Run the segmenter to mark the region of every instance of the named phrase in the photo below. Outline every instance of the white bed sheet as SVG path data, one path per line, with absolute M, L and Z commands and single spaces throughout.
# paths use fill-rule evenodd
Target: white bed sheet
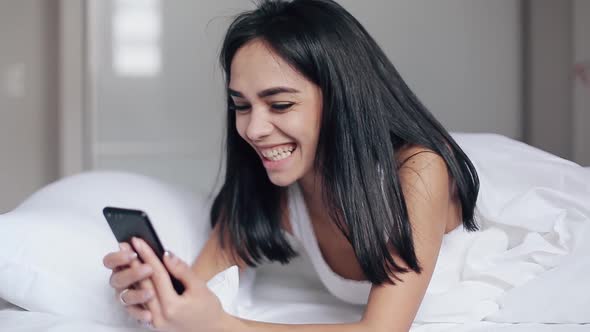
M 241 288 L 242 292 L 248 288 L 252 293 L 241 292 L 240 296 L 243 304 L 238 307 L 240 317 L 261 321 L 295 324 L 316 323 L 332 323 L 357 321 L 361 317 L 363 307 L 344 303 L 332 296 L 323 286 L 317 276 L 312 272 L 309 258 L 303 254 L 288 265 L 270 264 L 258 268 L 252 288 L 246 287 Z M 77 332 L 131 332 L 148 331 L 140 327 L 134 328 L 114 326 L 40 312 L 30 312 L 6 305 L 0 312 L 0 332 L 38 332 L 42 331 Z M 518 332 L 573 332 L 590 331 L 590 324 L 545 324 L 531 323 L 513 324 L 482 321 L 473 323 L 460 324 L 444 323 L 416 324 L 412 326 L 411 332 L 481 332 L 485 331 Z M 247 283 L 248 275 L 243 280 Z
M 5 332 L 37 332 L 41 331 L 52 332 L 131 332 L 150 331 L 142 328 L 125 328 L 78 320 L 74 320 L 45 313 L 21 311 L 0 310 L 0 331 Z M 590 325 L 584 324 L 542 324 L 528 323 L 516 324 L 484 322 L 462 324 L 437 323 L 412 326 L 411 332 L 488 332 L 492 331 L 509 332 L 585 332 L 590 331 Z M 328 315 L 330 311 L 318 311 L 316 307 L 309 307 L 307 313 L 317 315 Z M 298 317 L 302 320 L 307 317 L 296 313 L 291 313 L 292 316 Z

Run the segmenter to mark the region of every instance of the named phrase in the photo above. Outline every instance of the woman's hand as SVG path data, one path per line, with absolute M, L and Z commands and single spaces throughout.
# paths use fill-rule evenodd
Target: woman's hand
M 153 273 L 152 267 L 148 264 L 141 263 L 138 258 L 138 254 L 132 250 L 131 246 L 127 243 L 119 243 L 120 251 L 109 253 L 103 259 L 104 266 L 112 270 L 109 284 L 115 289 L 116 299 L 122 301 L 128 313 L 139 322 L 145 325 L 152 320 L 151 312 L 160 312 L 159 302 L 157 300 L 154 287 L 150 277 Z
M 221 330 L 229 316 L 223 309 L 219 300 L 215 294 L 209 290 L 205 281 L 199 279 L 187 264 L 170 252 L 166 252 L 163 265 L 146 242 L 138 238 L 132 238 L 132 245 L 144 262 L 152 268 L 153 272 L 150 278 L 154 286 L 156 295 L 154 299 L 158 305 L 148 307 L 152 327 L 159 331 L 173 332 L 204 331 L 216 331 Z M 182 295 L 178 295 L 173 287 L 172 283 L 167 270 L 185 286 L 185 290 Z

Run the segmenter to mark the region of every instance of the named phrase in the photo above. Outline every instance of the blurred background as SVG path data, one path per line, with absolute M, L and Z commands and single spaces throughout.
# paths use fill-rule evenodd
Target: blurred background
M 221 166 L 224 108 L 224 87 L 217 57 L 224 32 L 234 15 L 253 6 L 250 0 L 2 0 L 0 8 L 0 213 L 9 211 L 38 189 L 60 178 L 88 170 L 112 169 L 129 171 L 156 177 L 197 192 L 211 192 Z M 379 43 L 417 95 L 449 130 L 457 132 L 491 132 L 511 137 L 586 166 L 590 164 L 590 1 L 584 0 L 339 0 L 367 29 Z

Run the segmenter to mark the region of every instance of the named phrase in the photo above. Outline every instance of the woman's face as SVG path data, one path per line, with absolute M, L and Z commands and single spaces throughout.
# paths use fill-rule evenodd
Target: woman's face
M 278 186 L 286 186 L 312 173 L 319 133 L 322 105 L 321 89 L 297 72 L 287 63 L 274 53 L 261 40 L 255 40 L 246 44 L 238 50 L 231 63 L 231 74 L 229 86 L 229 92 L 236 109 L 236 127 L 239 134 L 257 153 L 272 183 Z

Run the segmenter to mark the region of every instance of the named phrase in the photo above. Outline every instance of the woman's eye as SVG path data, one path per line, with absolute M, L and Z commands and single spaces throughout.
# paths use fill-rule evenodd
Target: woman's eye
M 272 109 L 273 109 L 277 111 L 283 111 L 288 109 L 294 105 L 294 103 L 276 103 L 271 105 Z M 247 104 L 245 105 L 238 105 L 232 104 L 234 105 L 230 105 L 230 109 L 233 110 L 237 112 L 243 112 L 249 110 L 252 106 Z
M 240 111 L 244 111 L 249 109 L 250 107 L 250 105 L 232 105 L 231 108 L 232 109 L 239 112 Z
M 293 106 L 295 104 L 291 103 L 275 103 L 277 104 L 273 104 L 272 107 L 273 109 L 281 111 L 286 110 Z

